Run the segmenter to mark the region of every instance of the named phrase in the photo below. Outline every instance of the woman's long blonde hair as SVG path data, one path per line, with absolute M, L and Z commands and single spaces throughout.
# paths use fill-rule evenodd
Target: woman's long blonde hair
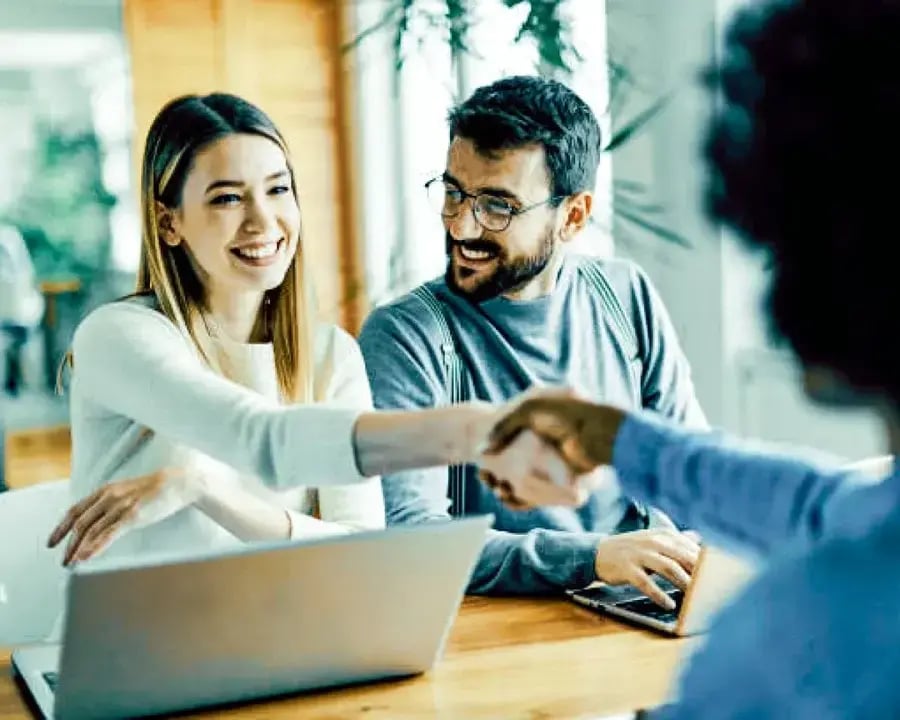
M 299 203 L 292 164 L 285 140 L 269 117 L 254 105 L 234 95 L 218 93 L 204 96 L 191 95 L 175 99 L 162 108 L 149 129 L 143 158 L 141 183 L 142 243 L 136 287 L 137 294 L 153 293 L 161 310 L 192 342 L 200 355 L 213 364 L 198 334 L 206 301 L 204 289 L 182 244 L 172 247 L 163 242 L 158 224 L 157 203 L 174 210 L 180 206 L 185 181 L 197 154 L 212 143 L 233 134 L 250 134 L 265 137 L 278 145 L 285 154 L 295 200 Z M 293 402 L 315 401 L 314 362 L 314 316 L 312 294 L 306 275 L 302 239 L 281 285 L 266 292 L 255 328 L 273 343 L 276 371 L 282 399 Z

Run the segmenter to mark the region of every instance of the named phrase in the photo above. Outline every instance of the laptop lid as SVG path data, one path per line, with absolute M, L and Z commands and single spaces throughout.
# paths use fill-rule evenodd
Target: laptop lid
M 714 546 L 704 545 L 690 585 L 687 589 L 675 633 L 679 635 L 691 635 L 705 632 L 715 614 L 755 576 L 757 569 L 748 559 L 734 555 Z
M 125 567 L 88 565 L 72 573 L 54 716 L 106 718 L 155 714 L 324 687 L 420 673 L 430 668 L 439 656 L 493 517 L 481 516 L 445 522 L 405 526 L 326 539 L 252 547 L 224 554 Z

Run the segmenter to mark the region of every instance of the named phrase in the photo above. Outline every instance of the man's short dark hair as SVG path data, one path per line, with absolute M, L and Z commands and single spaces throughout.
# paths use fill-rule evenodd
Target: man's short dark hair
M 773 274 L 769 302 L 774 329 L 787 339 L 805 364 L 825 366 L 840 373 L 858 388 L 885 391 L 900 402 L 900 337 L 897 314 L 900 307 L 898 215 L 900 192 L 894 172 L 900 168 L 900 0 L 769 0 L 755 2 L 739 13 L 728 34 L 716 85 L 724 99 L 710 130 L 708 149 L 711 173 L 708 199 L 712 214 L 738 231 L 750 244 L 764 249 L 771 258 Z
M 532 76 L 511 76 L 477 89 L 470 98 L 449 112 L 450 140 L 461 137 L 472 141 L 479 153 L 489 156 L 498 152 L 538 143 L 544 147 L 551 184 L 551 195 L 561 199 L 581 191 L 594 190 L 601 151 L 601 135 L 597 119 L 588 105 L 573 91 L 558 81 Z

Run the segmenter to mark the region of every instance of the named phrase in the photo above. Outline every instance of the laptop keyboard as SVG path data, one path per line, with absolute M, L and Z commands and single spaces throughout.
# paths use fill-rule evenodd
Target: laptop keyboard
M 663 623 L 675 623 L 678 618 L 684 598 L 684 592 L 680 590 L 674 590 L 667 594 L 676 602 L 676 606 L 674 610 L 667 610 L 659 606 L 648 598 L 642 598 L 619 604 L 618 607 L 643 616 L 648 617 Z
M 58 682 L 58 673 L 54 672 L 43 672 L 43 677 L 49 688 L 51 692 L 55 692 Z

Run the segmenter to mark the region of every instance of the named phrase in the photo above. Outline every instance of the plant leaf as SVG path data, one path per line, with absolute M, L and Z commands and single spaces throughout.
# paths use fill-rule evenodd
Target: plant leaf
M 370 36 L 376 34 L 396 22 L 399 16 L 404 0 L 396 0 L 395 4 L 385 10 L 380 20 L 363 30 L 354 38 L 341 46 L 341 52 L 343 53 L 355 50 Z
M 636 133 L 640 131 L 667 105 L 671 98 L 671 93 L 667 93 L 659 98 L 651 104 L 651 106 L 643 111 L 627 123 L 622 128 L 615 132 L 609 142 L 603 150 L 607 152 L 613 152 L 633 137 Z
M 470 25 L 468 4 L 466 0 L 445 0 L 445 16 L 449 31 L 449 43 L 452 50 L 465 53 L 468 51 L 467 37 Z
M 650 219 L 644 214 L 627 203 L 618 202 L 614 204 L 613 211 L 615 215 L 624 219 L 662 239 L 685 248 L 689 248 L 693 247 L 692 243 L 683 236 L 675 231 L 657 222 Z

